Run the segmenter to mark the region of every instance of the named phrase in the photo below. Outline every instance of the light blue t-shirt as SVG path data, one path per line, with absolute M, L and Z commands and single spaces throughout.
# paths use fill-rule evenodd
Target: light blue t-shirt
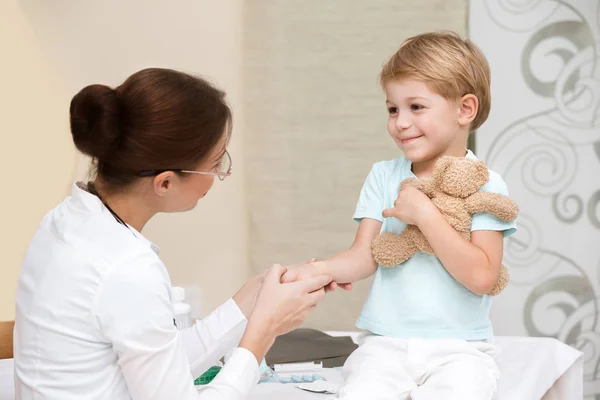
M 404 263 L 392 268 L 378 267 L 369 295 L 355 326 L 375 334 L 401 338 L 482 340 L 491 338 L 493 334 L 489 313 L 491 305 L 491 297 L 474 294 L 453 278 L 446 270 L 437 257 L 419 252 Z M 374 165 L 363 186 L 353 219 L 360 221 L 363 217 L 383 221 L 381 232 L 393 232 L 399 234 L 405 229 L 406 224 L 395 218 L 382 218 L 382 211 L 387 208 L 391 208 L 398 195 L 400 184 L 406 178 L 415 177 L 411 170 L 411 162 L 402 156 L 394 160 L 378 162 Z M 474 214 L 471 230 L 484 230 L 503 231 L 505 237 L 515 232 L 516 222 L 504 222 L 487 213 Z M 508 195 L 506 184 L 497 172 L 489 171 L 489 181 L 480 190 Z M 472 159 L 478 158 L 469 150 L 466 157 Z

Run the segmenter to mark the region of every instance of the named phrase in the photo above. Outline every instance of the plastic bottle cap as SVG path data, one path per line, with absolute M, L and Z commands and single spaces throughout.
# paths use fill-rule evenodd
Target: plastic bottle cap
M 181 287 L 172 287 L 172 299 L 174 303 L 179 303 L 184 301 L 185 299 L 185 290 Z

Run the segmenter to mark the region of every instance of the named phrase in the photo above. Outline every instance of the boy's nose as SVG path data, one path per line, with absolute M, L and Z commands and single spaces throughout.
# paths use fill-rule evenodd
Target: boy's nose
M 410 120 L 409 116 L 405 114 L 403 115 L 399 114 L 397 118 L 396 119 L 396 128 L 400 131 L 406 130 L 407 129 L 411 126 L 412 122 Z

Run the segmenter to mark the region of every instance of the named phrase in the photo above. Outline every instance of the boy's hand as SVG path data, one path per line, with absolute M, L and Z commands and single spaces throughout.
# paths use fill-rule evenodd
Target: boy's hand
M 317 262 L 316 259 L 312 259 L 309 263 L 291 265 L 286 267 L 287 271 L 281 278 L 281 283 L 288 283 L 306 279 L 327 273 L 324 267 L 324 263 Z M 332 282 L 325 287 L 325 291 L 333 291 L 340 287 L 345 290 L 352 290 L 352 284 L 350 283 L 339 284 L 336 282 Z
M 288 283 L 302 280 L 322 274 L 323 272 L 318 270 L 316 266 L 309 262 L 310 263 L 297 264 L 286 266 L 287 272 L 282 276 L 281 283 Z
M 398 219 L 409 225 L 418 225 L 422 217 L 428 213 L 431 207 L 435 207 L 428 196 L 411 185 L 407 183 L 402 185 L 398 198 L 395 200 L 393 208 L 385 209 L 382 214 L 384 218 L 393 217 Z

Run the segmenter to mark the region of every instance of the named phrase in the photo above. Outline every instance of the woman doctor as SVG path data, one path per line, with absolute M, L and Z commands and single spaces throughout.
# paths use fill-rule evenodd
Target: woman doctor
M 277 336 L 298 327 L 313 308 L 335 284 L 325 275 L 293 283 L 281 284 L 280 279 L 285 269 L 277 265 L 247 283 L 228 301 L 193 327 L 178 332 L 174 324 L 170 279 L 156 247 L 139 233 L 156 213 L 190 211 L 209 191 L 216 177 L 222 180 L 231 174 L 231 160 L 226 148 L 231 132 L 231 113 L 224 94 L 202 79 L 172 70 L 152 68 L 137 72 L 115 89 L 100 85 L 87 86 L 72 99 L 70 110 L 71 133 L 75 146 L 94 160 L 94 180 L 86 183 L 76 182 L 70 196 L 45 216 L 29 246 L 21 269 L 16 298 L 15 357 L 16 399 L 197 399 L 244 399 L 258 379 L 258 365 Z M 215 379 L 198 392 L 192 381 L 232 349 L 231 357 Z

